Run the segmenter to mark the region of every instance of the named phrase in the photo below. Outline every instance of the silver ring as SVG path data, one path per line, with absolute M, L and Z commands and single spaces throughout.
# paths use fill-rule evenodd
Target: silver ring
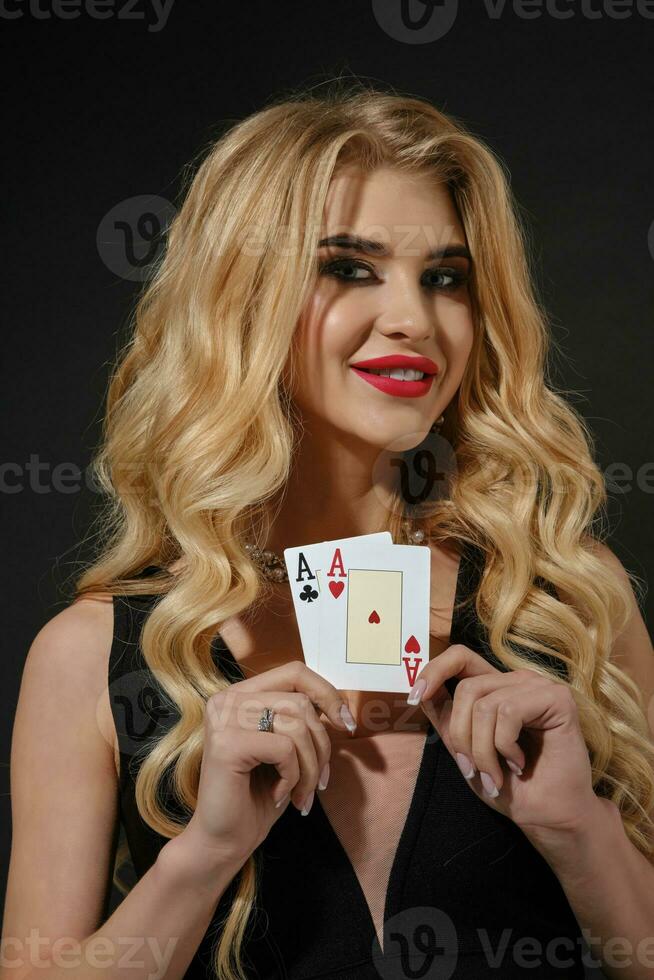
M 272 732 L 273 720 L 275 712 L 270 708 L 265 708 L 261 717 L 258 723 L 258 730 L 263 731 Z

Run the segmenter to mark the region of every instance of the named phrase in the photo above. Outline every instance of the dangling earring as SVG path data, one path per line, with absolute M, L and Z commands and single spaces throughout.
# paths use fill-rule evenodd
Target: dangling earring
M 432 425 L 430 428 L 430 432 L 438 433 L 444 422 L 444 414 L 442 414 Z

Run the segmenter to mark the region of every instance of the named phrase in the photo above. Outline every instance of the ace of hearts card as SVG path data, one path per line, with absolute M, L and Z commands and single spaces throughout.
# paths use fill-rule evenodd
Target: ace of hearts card
M 409 693 L 419 671 L 429 660 L 430 592 L 431 551 L 427 546 L 402 545 L 354 538 L 342 544 L 322 542 L 316 555 L 316 563 L 321 569 L 321 600 L 318 610 L 318 660 L 316 670 L 339 689 Z

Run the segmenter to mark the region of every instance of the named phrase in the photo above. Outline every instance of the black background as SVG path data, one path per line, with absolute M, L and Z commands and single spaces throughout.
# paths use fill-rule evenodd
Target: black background
M 409 43 L 380 27 L 373 2 L 272 3 L 259 0 L 236 4 L 175 0 L 162 30 L 150 4 L 117 1 L 102 20 L 80 2 L 76 19 L 64 19 L 48 1 L 6 0 L 0 20 L 5 145 L 2 205 L 4 238 L 3 435 L 2 527 L 4 621 L 2 763 L 8 776 L 10 734 L 23 662 L 36 631 L 67 602 L 64 587 L 89 551 L 83 544 L 94 494 L 73 478 L 57 490 L 53 469 L 64 462 L 85 468 L 98 438 L 108 367 L 121 340 L 139 283 L 115 273 L 96 240 L 105 215 L 136 196 L 155 195 L 177 204 L 182 167 L 228 123 L 256 110 L 281 91 L 353 74 L 429 99 L 464 121 L 506 161 L 534 244 L 536 279 L 563 354 L 555 358 L 555 378 L 593 427 L 599 466 L 619 478 L 610 484 L 610 544 L 627 567 L 646 580 L 651 573 L 654 472 L 651 449 L 652 289 L 654 222 L 651 59 L 654 22 L 633 6 L 601 0 L 559 0 L 557 9 L 573 13 L 567 20 L 531 3 L 528 18 L 510 3 L 463 2 L 449 31 L 428 43 Z M 2 794 L 3 859 L 7 861 L 10 818 L 8 779 Z M 31 457 L 43 464 L 38 488 L 26 467 Z

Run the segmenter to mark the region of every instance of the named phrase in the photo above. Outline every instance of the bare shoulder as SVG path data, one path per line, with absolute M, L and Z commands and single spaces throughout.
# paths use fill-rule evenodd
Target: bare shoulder
M 70 709 L 94 718 L 101 738 L 99 745 L 103 747 L 112 766 L 117 772 L 118 764 L 117 746 L 109 702 L 108 681 L 108 670 L 114 630 L 113 596 L 106 593 L 99 593 L 74 601 L 46 622 L 33 639 L 24 666 L 21 688 L 24 700 L 35 701 L 56 699 L 59 710 Z
M 602 562 L 605 567 L 613 573 L 618 582 L 624 586 L 628 595 L 630 610 L 630 620 L 627 626 L 627 630 L 633 629 L 634 625 L 640 621 L 641 628 L 646 632 L 634 586 L 634 581 L 639 582 L 638 576 L 634 575 L 627 570 L 622 562 L 615 553 L 606 543 L 588 537 L 583 540 L 584 545 L 597 558 Z
M 112 847 L 118 813 L 118 783 L 114 750 L 115 731 L 109 713 L 108 666 L 113 637 L 113 599 L 107 595 L 77 600 L 48 620 L 33 639 L 25 660 L 14 721 L 11 748 L 12 841 L 4 924 L 6 934 L 24 938 L 35 928 L 48 937 L 72 936 L 78 938 L 90 935 L 100 925 L 107 882 L 111 869 Z
M 590 537 L 584 537 L 583 542 L 584 546 L 603 562 L 607 567 L 611 569 L 624 584 L 631 586 L 631 581 L 628 573 L 623 564 L 612 549 L 605 543 Z
M 73 682 L 76 687 L 84 686 L 99 692 L 108 681 L 104 668 L 108 666 L 108 659 L 113 637 L 114 622 L 113 599 L 109 594 L 99 593 L 92 596 L 77 599 L 46 622 L 36 635 L 29 649 L 25 667 L 25 671 L 38 671 L 43 676 L 53 676 L 67 683 Z
M 637 600 L 629 573 L 612 549 L 604 543 L 596 541 L 588 541 L 588 545 L 600 560 L 615 573 L 617 577 L 627 588 L 629 595 L 629 618 L 627 624 L 615 639 L 611 653 L 611 661 L 624 670 L 637 685 L 643 697 L 643 702 L 650 730 L 654 738 L 654 650 L 651 639 Z

